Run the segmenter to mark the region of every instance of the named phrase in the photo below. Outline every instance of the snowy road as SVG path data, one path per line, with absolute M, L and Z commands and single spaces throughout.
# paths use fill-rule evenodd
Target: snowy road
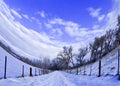
M 120 82 L 118 80 L 117 81 L 115 77 L 104 77 L 100 78 L 91 76 L 86 76 L 74 75 L 62 72 L 59 72 L 57 71 L 49 74 L 33 77 L 29 77 L 16 79 L 14 78 L 10 78 L 6 80 L 0 80 L 0 86 L 120 86 Z

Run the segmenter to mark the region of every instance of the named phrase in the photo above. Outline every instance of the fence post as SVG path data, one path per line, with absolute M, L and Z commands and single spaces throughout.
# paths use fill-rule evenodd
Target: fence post
M 5 63 L 4 74 L 4 79 L 6 79 L 6 75 L 7 65 L 7 56 L 5 56 Z
M 34 76 L 32 74 L 32 68 L 30 66 L 30 76 Z
M 76 73 L 78 76 L 78 71 L 79 73 L 78 68 L 77 66 Z
M 99 69 L 98 76 L 99 78 L 101 75 L 101 60 L 99 60 L 99 66 L 98 71 Z
M 86 75 L 85 66 L 84 67 L 84 75 Z
M 22 67 L 22 77 L 24 77 L 24 64 Z
M 91 77 L 92 69 L 92 64 L 90 64 L 90 75 Z
M 81 71 L 81 67 L 79 68 L 80 70 L 80 74 L 82 74 Z
M 119 70 L 120 62 L 120 49 L 118 49 L 118 74 L 117 72 L 119 81 L 120 79 L 120 72 L 119 74 L 120 68 Z
M 41 75 L 40 72 L 41 72 L 39 68 L 39 75 Z
M 118 51 L 118 69 L 117 73 L 119 76 L 119 48 Z
M 35 70 L 35 76 L 37 76 L 36 71 L 36 67 Z

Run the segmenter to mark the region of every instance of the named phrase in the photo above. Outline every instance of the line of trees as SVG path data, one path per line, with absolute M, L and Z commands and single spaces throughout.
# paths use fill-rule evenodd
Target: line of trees
M 118 25 L 117 23 L 116 28 L 111 29 L 107 31 L 106 32 L 106 33 L 100 37 L 96 37 L 93 43 L 89 44 L 89 46 L 87 47 L 81 48 L 78 50 L 79 52 L 77 55 L 73 53 L 73 50 L 71 46 L 69 47 L 63 47 L 63 51 L 62 51 L 56 56 L 58 57 L 53 60 L 51 68 L 55 70 L 58 69 L 56 70 L 60 69 L 59 70 L 72 68 L 87 64 L 94 62 L 97 60 L 99 60 L 101 63 L 100 59 L 101 61 L 102 57 L 103 57 L 114 49 L 118 46 L 120 45 L 120 14 L 117 19 L 118 21 Z M 86 56 L 89 51 L 91 54 L 90 58 L 87 62 L 84 57 Z M 76 60 L 78 62 L 73 62 Z

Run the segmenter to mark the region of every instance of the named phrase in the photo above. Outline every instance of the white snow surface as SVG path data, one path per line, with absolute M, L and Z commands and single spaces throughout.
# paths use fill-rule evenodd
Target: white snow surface
M 117 71 L 117 51 L 119 47 L 115 49 L 107 55 L 102 59 L 102 76 L 98 78 L 96 75 L 98 74 L 98 61 L 92 64 L 92 76 L 88 76 L 90 72 L 90 65 L 87 65 L 85 70 L 86 76 L 83 75 L 84 69 L 84 67 L 79 68 L 79 72 L 81 68 L 82 72 L 81 73 L 80 71 L 78 75 L 66 73 L 65 72 L 57 71 L 44 75 L 31 77 L 28 77 L 29 75 L 29 68 L 32 67 L 33 69 L 33 74 L 35 74 L 35 67 L 33 67 L 29 65 L 22 62 L 9 54 L 3 49 L 0 46 L 0 78 L 3 78 L 4 72 L 4 60 L 6 55 L 8 57 L 7 68 L 7 79 L 0 79 L 0 86 L 115 86 L 120 86 L 120 81 L 117 80 L 117 76 L 106 76 L 107 74 L 112 75 L 116 75 Z M 22 65 L 26 66 L 25 67 L 25 76 L 28 76 L 24 78 L 15 78 L 22 75 Z M 75 69 L 71 72 L 76 73 L 76 69 Z M 89 58 L 89 55 L 86 56 Z
M 117 79 L 116 81 L 116 77 L 100 77 L 100 78 L 93 76 L 89 76 L 75 75 L 59 71 L 57 71 L 44 75 L 32 77 L 19 78 L 15 79 L 17 78 L 10 78 L 6 80 L 5 79 L 1 80 L 0 81 L 0 86 L 119 86 L 120 84 L 120 83 Z
M 109 76 L 107 75 L 111 76 L 115 76 L 116 75 L 118 70 L 117 71 L 118 65 L 118 49 L 120 49 L 120 46 L 118 47 L 105 56 L 104 56 L 102 60 L 101 58 L 101 75 L 104 76 Z M 84 66 L 78 68 L 79 72 L 79 74 L 84 74 L 84 70 L 85 68 L 85 73 L 86 75 L 90 75 L 90 67 L 92 69 L 91 74 L 91 75 L 98 76 L 98 71 L 99 61 L 95 61 L 97 62 Z M 87 61 L 90 57 L 89 52 L 85 57 L 85 58 Z M 74 69 L 70 72 L 75 73 L 76 73 L 77 69 Z
M 24 71 L 25 73 L 24 72 L 25 76 L 29 76 L 29 72 L 30 66 L 33 70 L 33 75 L 35 75 L 35 67 L 34 67 L 23 62 L 17 59 L 9 54 L 7 53 L 9 52 L 7 52 L 3 49 L 0 47 L 0 78 L 3 78 L 4 76 L 4 70 L 5 60 L 5 56 L 7 56 L 7 71 L 6 76 L 7 78 L 12 77 L 20 77 L 22 74 L 22 67 L 24 64 Z M 37 74 L 39 74 L 39 68 L 36 68 Z

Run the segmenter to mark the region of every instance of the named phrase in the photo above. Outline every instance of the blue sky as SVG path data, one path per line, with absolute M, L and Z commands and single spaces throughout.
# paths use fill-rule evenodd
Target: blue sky
M 15 50 L 19 52 L 21 51 L 24 55 L 25 52 L 28 55 L 33 55 L 33 52 L 35 57 L 41 56 L 50 56 L 55 57 L 60 50 L 62 50 L 63 45 L 64 46 L 73 46 L 73 47 L 76 53 L 80 47 L 82 47 L 86 46 L 94 40 L 94 38 L 100 36 L 105 33 L 105 31 L 114 27 L 115 27 L 116 23 L 116 19 L 118 15 L 119 13 L 120 15 L 120 0 L 99 0 L 101 1 L 95 0 L 45 0 L 0 0 L 0 20 L 1 18 L 0 25 L 0 38 L 5 41 L 7 40 L 7 43 Z M 32 50 L 35 49 L 34 51 Z
M 6 3 L 11 7 L 17 10 L 17 9 L 21 9 L 20 13 L 25 13 L 31 16 L 34 16 L 34 13 L 38 11 L 44 11 L 48 15 L 52 17 L 59 17 L 68 21 L 73 21 L 79 23 L 81 23 L 86 24 L 84 23 L 86 19 L 87 19 L 89 22 L 91 18 L 90 18 L 86 9 L 90 7 L 92 7 L 96 9 L 99 8 L 101 8 L 101 13 L 105 14 L 105 13 L 109 12 L 112 6 L 112 0 L 100 0 L 102 1 L 94 0 L 74 0 L 76 1 L 70 0 L 16 0 L 18 1 L 14 0 L 5 0 Z
M 58 40 L 68 42 L 74 42 L 79 41 L 79 37 L 74 36 L 70 36 L 73 35 L 66 32 L 68 31 L 64 31 L 65 29 L 65 25 L 59 24 L 58 23 L 54 24 L 53 24 L 51 28 L 46 27 L 46 23 L 47 24 L 51 23 L 49 22 L 55 19 L 61 19 L 66 22 L 70 22 L 69 21 L 77 24 L 80 25 L 81 28 L 87 28 L 87 30 L 97 29 L 101 29 L 100 28 L 99 26 L 103 26 L 106 22 L 105 21 L 105 15 L 109 12 L 111 11 L 113 5 L 112 0 L 100 0 L 102 1 L 94 0 L 74 0 L 76 1 L 70 0 L 16 0 L 5 0 L 5 1 L 9 7 L 10 7 L 19 13 L 19 14 L 24 16 L 24 18 L 20 19 L 18 18 L 19 21 L 24 25 L 30 29 L 32 29 L 40 33 L 43 32 L 49 35 Z M 100 20 L 98 20 L 98 18 L 103 16 L 104 17 Z M 26 19 L 25 16 L 26 15 L 29 19 Z M 95 15 L 94 13 L 95 11 L 96 13 Z M 32 18 L 34 19 L 36 20 L 32 20 Z M 91 15 L 90 13 L 91 11 Z M 93 15 L 92 13 L 93 12 Z

